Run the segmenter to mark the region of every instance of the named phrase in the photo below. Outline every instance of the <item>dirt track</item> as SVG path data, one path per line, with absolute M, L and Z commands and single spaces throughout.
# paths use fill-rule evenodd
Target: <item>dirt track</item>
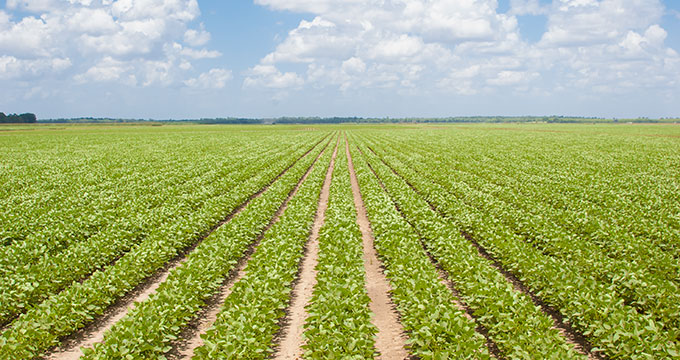
M 111 328 L 133 308 L 135 303 L 139 303 L 148 299 L 167 278 L 170 272 L 184 263 L 187 255 L 216 229 L 228 222 L 244 209 L 251 201 L 262 194 L 277 180 L 282 176 L 300 160 L 306 156 L 324 140 L 321 140 L 281 172 L 268 184 L 256 193 L 252 195 L 207 233 L 195 244 L 170 262 L 161 270 L 141 284 L 132 292 L 118 301 L 107 310 L 105 314 L 86 327 L 65 339 L 61 346 L 56 348 L 45 357 L 50 360 L 70 360 L 80 358 L 83 354 L 81 347 L 90 348 L 95 344 L 103 341 L 105 332 Z M 312 164 L 296 187 L 284 202 L 268 226 L 267 229 L 277 220 L 293 194 L 307 177 L 313 166 Z M 317 157 L 313 164 L 318 160 L 325 149 Z M 225 299 L 227 295 L 222 294 Z M 228 291 L 223 288 L 223 292 Z
M 356 174 L 349 149 L 349 144 L 347 141 L 346 146 L 351 183 L 355 206 L 357 210 L 357 222 L 361 230 L 364 252 L 364 265 L 366 273 L 366 286 L 368 295 L 371 300 L 370 308 L 373 313 L 372 323 L 377 327 L 378 331 L 376 338 L 376 350 L 380 353 L 379 359 L 404 359 L 409 356 L 405 348 L 406 337 L 398 315 L 389 297 L 390 285 L 384 274 L 374 246 L 374 239 L 365 207 L 362 198 Z
M 483 257 L 491 262 L 493 267 L 497 269 L 513 286 L 514 290 L 529 296 L 533 303 L 544 313 L 552 318 L 555 327 L 566 339 L 567 343 L 571 344 L 580 353 L 587 356 L 591 360 L 596 360 L 605 359 L 600 354 L 592 350 L 592 346 L 586 339 L 584 335 L 573 328 L 570 324 L 566 323 L 563 316 L 555 309 L 542 300 L 513 274 L 502 266 L 503 265 L 489 254 L 474 238 L 471 234 L 464 232 L 460 234 L 469 241 L 477 249 L 479 257 Z M 389 164 L 376 153 L 372 148 L 368 147 L 371 152 L 379 158 L 382 163 L 390 169 L 393 173 L 399 177 L 415 192 L 419 194 L 418 190 L 410 183 Z M 433 204 L 426 200 L 430 208 L 441 216 L 446 217 Z M 493 349 L 494 344 L 490 344 L 490 349 L 492 353 L 498 353 L 498 349 Z M 461 303 L 468 314 L 470 309 L 465 308 L 465 305 Z M 456 293 L 455 289 L 449 285 L 450 289 Z M 443 276 L 442 271 L 440 268 L 440 276 Z M 480 332 L 484 333 L 484 329 Z
M 298 359 L 302 357 L 303 334 L 305 321 L 308 315 L 305 307 L 311 299 L 316 282 L 317 272 L 315 268 L 318 262 L 319 240 L 319 234 L 325 220 L 325 213 L 328 207 L 328 203 L 332 176 L 338 149 L 337 142 L 332 157 L 322 188 L 316 215 L 310 236 L 306 248 L 306 253 L 301 265 L 297 284 L 293 288 L 291 303 L 287 312 L 287 316 L 284 321 L 285 327 L 278 346 L 278 350 L 274 358 L 287 360 Z

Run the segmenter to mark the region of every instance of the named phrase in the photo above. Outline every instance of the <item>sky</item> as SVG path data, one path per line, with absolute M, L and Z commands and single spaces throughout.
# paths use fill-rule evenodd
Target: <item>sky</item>
M 39 118 L 104 117 L 170 119 L 228 117 L 334 116 L 391 117 L 436 117 L 482 115 L 550 115 L 616 117 L 680 117 L 680 0 L 206 0 L 7 0 L 0 2 L 0 111 L 7 113 L 34 112 Z

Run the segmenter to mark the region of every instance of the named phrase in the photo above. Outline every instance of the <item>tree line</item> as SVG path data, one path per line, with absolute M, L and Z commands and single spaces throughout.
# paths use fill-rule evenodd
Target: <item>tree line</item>
M 37 119 L 36 115 L 31 113 L 15 114 L 11 114 L 7 115 L 0 111 L 0 123 L 36 123 Z

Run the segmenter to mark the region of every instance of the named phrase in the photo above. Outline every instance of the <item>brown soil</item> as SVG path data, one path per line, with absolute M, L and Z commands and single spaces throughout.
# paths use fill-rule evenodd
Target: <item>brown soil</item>
M 255 251 L 257 246 L 255 245 L 249 253 L 248 258 L 243 258 L 239 263 L 232 276 L 229 276 L 216 295 L 209 300 L 208 304 L 199 317 L 190 323 L 188 328 L 182 333 L 180 337 L 182 341 L 178 342 L 173 352 L 167 356 L 170 359 L 192 359 L 195 349 L 203 345 L 203 341 L 199 336 L 205 333 L 212 325 L 216 320 L 221 308 L 227 297 L 231 294 L 234 284 L 241 280 L 245 274 L 245 268 L 250 255 Z
M 181 265 L 186 259 L 186 258 L 172 262 L 151 279 L 140 286 L 128 296 L 122 299 L 109 309 L 106 314 L 95 323 L 78 332 L 77 335 L 70 338 L 63 342 L 61 346 L 57 348 L 50 354 L 46 358 L 50 360 L 72 360 L 79 359 L 83 354 L 81 347 L 90 348 L 95 344 L 103 341 L 105 332 L 109 330 L 112 326 L 126 315 L 128 311 L 134 308 L 136 303 L 142 302 L 148 299 L 167 278 L 171 270 Z
M 508 282 L 512 283 L 515 290 L 529 296 L 534 304 L 540 308 L 542 312 L 549 316 L 553 319 L 554 326 L 566 339 L 567 343 L 571 344 L 577 351 L 592 360 L 606 359 L 603 355 L 595 351 L 584 335 L 567 323 L 561 313 L 546 303 L 534 293 L 513 274 L 502 266 L 503 265 L 487 252 L 469 233 L 461 232 L 461 235 L 473 244 L 478 251 L 479 255 L 492 262 L 492 266 L 496 268 L 506 279 Z M 370 146 L 369 150 L 378 156 L 381 161 L 396 175 L 400 177 L 413 191 L 420 195 L 418 190 L 389 164 L 376 153 Z M 431 209 L 443 217 L 447 217 L 440 210 L 429 201 L 425 199 Z
M 167 278 L 170 272 L 175 268 L 182 265 L 186 260 L 186 256 L 214 231 L 229 221 L 240 212 L 254 199 L 266 191 L 271 185 L 288 171 L 293 165 L 306 156 L 326 138 L 318 142 L 311 148 L 281 172 L 270 182 L 258 192 L 252 195 L 242 204 L 233 211 L 209 231 L 201 237 L 199 241 L 183 251 L 174 259 L 169 262 L 163 269 L 154 274 L 128 294 L 106 310 L 103 316 L 84 328 L 67 337 L 60 345 L 47 354 L 45 358 L 51 360 L 62 360 L 77 359 L 83 355 L 81 348 L 84 347 L 88 348 L 99 342 L 103 341 L 105 333 L 117 322 L 121 319 L 139 302 L 147 300 Z M 312 167 L 311 165 L 294 190 L 295 191 L 308 175 Z M 282 211 L 281 207 L 275 216 L 276 220 Z M 282 206 L 286 205 L 292 194 L 288 197 Z M 315 161 L 321 156 L 323 150 Z M 274 223 L 272 221 L 268 228 Z
M 284 324 L 277 352 L 273 358 L 287 360 L 302 359 L 302 351 L 304 326 L 308 314 L 305 308 L 312 297 L 317 275 L 316 266 L 318 262 L 319 240 L 319 234 L 325 220 L 325 215 L 328 205 L 332 175 L 338 148 L 337 142 L 323 185 L 314 222 L 306 248 L 305 256 L 301 264 L 298 280 L 293 289 L 291 303 L 287 311 L 287 315 L 283 323 Z
M 420 233 L 412 223 L 407 219 L 397 203 L 393 202 L 396 210 L 418 235 L 420 244 L 431 262 L 437 269 L 439 281 L 449 289 L 455 297 L 451 301 L 456 307 L 458 309 L 464 312 L 464 316 L 469 320 L 473 321 L 476 325 L 476 331 L 485 337 L 487 347 L 491 355 L 496 358 L 502 358 L 501 353 L 496 343 L 492 340 L 488 334 L 488 329 L 481 324 L 477 323 L 475 319 L 474 312 L 462 298 L 453 281 L 451 281 L 446 273 L 442 268 L 440 263 L 434 258 L 423 241 Z M 389 194 L 387 189 L 377 173 L 369 163 L 368 166 L 378 181 L 382 189 Z M 363 155 L 363 152 L 360 148 L 359 150 Z
M 208 301 L 208 305 L 199 316 L 189 323 L 187 327 L 179 337 L 181 339 L 176 342 L 173 350 L 168 356 L 169 359 L 192 359 L 195 349 L 203 345 L 203 340 L 201 337 L 215 322 L 224 302 L 231 293 L 234 285 L 244 277 L 246 273 L 245 269 L 248 261 L 267 232 L 279 219 L 286 209 L 290 201 L 297 192 L 300 187 L 308 177 L 312 169 L 326 150 L 329 145 L 326 145 L 298 182 L 295 187 L 288 195 L 268 224 L 258 237 L 254 243 L 240 261 L 236 271 L 226 279 L 219 292 Z
M 462 235 L 475 246 L 480 256 L 492 262 L 492 266 L 495 268 L 512 284 L 515 291 L 520 292 L 530 297 L 535 306 L 539 307 L 541 311 L 553 319 L 553 328 L 557 329 L 566 339 L 566 342 L 572 345 L 580 353 L 587 356 L 590 360 L 604 359 L 605 357 L 599 353 L 592 350 L 592 346 L 587 340 L 584 335 L 572 328 L 570 324 L 565 322 L 563 315 L 553 307 L 546 303 L 535 294 L 512 273 L 504 268 L 502 264 L 491 255 L 468 233 L 462 231 Z
M 372 323 L 377 327 L 378 331 L 376 338 L 376 349 L 379 354 L 379 359 L 404 359 L 409 356 L 405 348 L 406 338 L 403 328 L 399 321 L 399 317 L 389 296 L 390 290 L 390 285 L 382 270 L 374 245 L 374 239 L 365 207 L 361 195 L 349 148 L 349 142 L 346 146 L 351 183 L 355 206 L 357 210 L 357 220 L 362 236 L 364 252 L 363 256 L 366 275 L 366 288 L 370 301 L 370 308 L 373 313 Z

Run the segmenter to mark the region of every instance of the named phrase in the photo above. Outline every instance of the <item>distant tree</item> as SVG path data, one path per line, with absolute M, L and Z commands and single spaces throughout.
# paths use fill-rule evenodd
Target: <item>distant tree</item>
M 0 123 L 36 123 L 37 119 L 36 115 L 31 113 L 25 113 L 20 115 L 14 114 L 5 115 L 4 113 L 0 113 Z
M 31 113 L 25 113 L 18 116 L 22 121 L 20 122 L 25 123 L 35 123 L 37 122 L 37 118 L 35 114 Z

